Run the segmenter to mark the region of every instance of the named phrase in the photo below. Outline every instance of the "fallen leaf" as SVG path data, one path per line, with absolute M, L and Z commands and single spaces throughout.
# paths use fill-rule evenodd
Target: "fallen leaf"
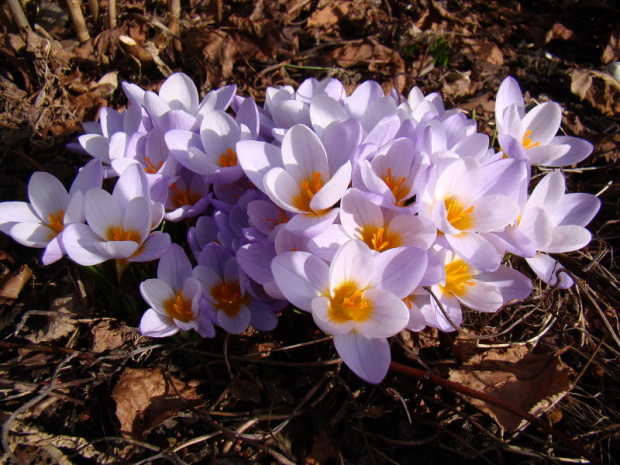
M 355 66 L 367 66 L 370 72 L 379 72 L 393 76 L 405 72 L 405 65 L 400 55 L 393 50 L 383 45 L 365 43 L 363 44 L 349 44 L 334 50 L 332 57 L 339 66 L 346 69 Z
M 323 8 L 315 10 L 308 19 L 307 26 L 309 28 L 320 28 L 327 29 L 338 24 L 342 18 L 348 14 L 352 4 L 351 2 L 338 2 L 335 4 L 330 4 Z
M 35 344 L 45 342 L 56 341 L 73 333 L 76 329 L 77 323 L 70 314 L 52 311 L 39 311 L 33 310 L 25 313 L 16 329 L 16 333 L 21 332 L 23 328 L 25 333 L 22 337 Z
M 493 42 L 472 39 L 466 41 L 473 52 L 473 58 L 476 60 L 481 60 L 496 66 L 504 66 L 504 59 L 503 54 L 499 47 Z
M 547 33 L 545 37 L 545 43 L 548 43 L 554 40 L 563 40 L 565 41 L 571 39 L 575 33 L 572 30 L 560 23 L 555 23 L 552 27 Z
M 603 52 L 601 59 L 603 63 L 608 63 L 620 60 L 620 27 L 614 30 L 610 35 L 610 38 Z
M 304 458 L 302 463 L 305 465 L 321 465 L 328 462 L 331 459 L 339 459 L 340 455 L 339 454 L 334 440 L 324 428 L 320 428 L 318 432 L 314 434 L 312 448 Z
M 9 304 L 18 298 L 23 288 L 33 275 L 32 270 L 26 265 L 22 265 L 19 270 L 6 280 L 0 289 L 0 304 Z
M 206 403 L 193 387 L 171 376 L 165 377 L 162 372 L 161 368 L 147 369 L 138 369 L 126 368 L 120 378 L 113 391 L 112 396 L 117 405 L 116 416 L 120 423 L 120 431 L 124 436 L 139 439 L 144 439 L 152 429 L 173 417 L 181 410 L 190 407 L 197 407 Z
M 614 117 L 620 112 L 620 83 L 607 73 L 593 70 L 574 70 L 571 74 L 571 91 L 607 116 Z
M 490 349 L 481 354 L 474 355 L 458 369 L 450 371 L 449 380 L 500 399 L 535 415 L 550 407 L 569 387 L 568 376 L 571 370 L 561 360 L 558 355 L 541 355 L 530 353 L 526 346 L 515 346 L 506 350 Z M 525 420 L 495 405 L 465 396 L 466 400 L 495 419 L 502 428 L 509 431 L 517 430 Z
M 93 339 L 91 352 L 100 353 L 116 349 L 120 347 L 125 343 L 129 330 L 126 326 L 113 322 L 110 320 L 105 320 L 98 323 L 90 329 Z

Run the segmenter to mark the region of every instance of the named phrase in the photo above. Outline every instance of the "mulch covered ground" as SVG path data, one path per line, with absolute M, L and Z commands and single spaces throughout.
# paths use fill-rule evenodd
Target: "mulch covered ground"
M 98 18 L 84 1 L 85 30 L 74 27 L 63 2 L 26 1 L 27 32 L 13 27 L 7 1 L 0 12 L 0 200 L 26 200 L 26 186 L 32 171 L 48 171 L 68 184 L 86 159 L 64 148 L 81 133 L 81 122 L 95 120 L 101 106 L 126 107 L 119 82 L 128 81 L 154 91 L 170 73 L 181 70 L 192 77 L 203 93 L 227 83 L 236 83 L 240 94 L 263 101 L 267 86 L 297 85 L 307 77 L 338 77 L 350 90 L 369 78 L 405 94 L 416 84 L 426 93 L 440 91 L 448 108 L 459 106 L 474 115 L 481 128 L 492 135 L 493 98 L 502 79 L 510 74 L 519 80 L 529 102 L 552 100 L 562 103 L 564 131 L 595 143 L 595 153 L 578 167 L 566 169 L 569 190 L 599 194 L 604 206 L 589 228 L 595 237 L 586 249 L 557 258 L 575 276 L 576 286 L 565 292 L 539 285 L 529 300 L 493 315 L 468 314 L 462 334 L 403 333 L 392 342 L 393 361 L 419 371 L 392 370 L 380 386 L 367 385 L 341 365 L 330 339 L 316 329 L 309 314 L 286 310 L 271 333 L 246 332 L 240 337 L 219 336 L 208 340 L 153 340 L 141 336 L 135 327 L 145 307 L 130 277 L 118 286 L 107 286 L 100 277 L 65 260 L 45 268 L 38 263 L 40 251 L 21 247 L 3 234 L 0 238 L 0 419 L 2 426 L 2 463 L 116 463 L 297 464 L 616 463 L 620 460 L 620 350 L 618 246 L 619 199 L 620 85 L 604 67 L 620 59 L 620 11 L 604 0 L 565 1 L 391 0 L 220 0 L 183 2 L 178 22 L 165 0 L 119 2 L 115 28 L 110 25 L 107 1 L 101 2 Z M 508 414 L 501 404 L 515 407 Z

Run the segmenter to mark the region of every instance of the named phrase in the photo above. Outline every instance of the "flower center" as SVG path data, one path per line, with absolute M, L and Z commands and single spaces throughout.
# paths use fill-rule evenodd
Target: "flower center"
M 404 204 L 406 196 L 409 192 L 408 186 L 404 184 L 406 177 L 402 176 L 397 178 L 393 178 L 391 166 L 387 169 L 387 173 L 383 180 L 393 194 L 396 200 L 396 204 L 400 205 Z
M 401 246 L 401 239 L 399 235 L 391 233 L 384 228 L 377 228 L 373 226 L 367 226 L 361 231 L 362 241 L 366 243 L 371 249 L 381 252 L 385 250 Z
M 58 210 L 57 212 L 49 214 L 47 220 L 48 225 L 55 233 L 54 237 L 59 234 L 64 230 L 64 222 L 65 210 Z
M 474 286 L 473 276 L 469 267 L 462 259 L 457 259 L 445 266 L 446 278 L 445 285 L 441 286 L 442 290 L 453 294 L 457 296 L 463 296 L 466 292 L 466 286 Z
M 189 189 L 179 189 L 175 182 L 170 187 L 169 199 L 172 204 L 175 208 L 180 208 L 187 205 L 193 205 L 199 201 L 202 195 Z
M 241 306 L 247 303 L 247 296 L 242 296 L 239 284 L 238 282 L 226 282 L 222 284 L 214 286 L 211 289 L 210 294 L 213 300 L 213 307 L 217 310 L 223 311 L 230 317 L 234 317 L 239 313 Z
M 523 137 L 522 142 L 522 143 L 526 150 L 540 145 L 540 142 L 536 142 L 534 143 L 529 136 L 531 135 L 532 131 L 533 130 L 527 130 Z
M 310 177 L 300 182 L 300 190 L 298 195 L 294 197 L 292 203 L 294 207 L 300 210 L 308 212 L 312 211 L 310 207 L 310 203 L 314 195 L 323 187 L 322 174 L 319 172 L 314 171 Z
M 343 323 L 347 321 L 351 321 L 359 322 L 364 321 L 370 317 L 372 308 L 369 302 L 362 297 L 363 291 L 358 289 L 353 283 L 345 283 L 336 289 L 330 301 L 329 315 L 334 322 L 339 323 Z
M 153 174 L 157 173 L 162 166 L 163 166 L 163 161 L 158 161 L 156 166 L 148 156 L 147 155 L 144 159 L 144 163 L 146 164 L 146 168 L 143 170 L 147 173 Z
M 457 200 L 453 197 L 449 197 L 444 200 L 447 212 L 447 218 L 453 227 L 462 231 L 470 229 L 473 224 L 472 214 L 474 210 L 473 205 L 466 209 L 463 203 Z
M 265 218 L 265 221 L 269 223 L 270 223 L 274 229 L 278 224 L 283 224 L 287 222 L 288 222 L 288 218 L 285 213 L 283 209 L 278 207 L 279 214 L 279 218 Z
M 120 226 L 115 227 L 110 227 L 106 232 L 106 239 L 109 241 L 133 241 L 138 244 L 142 244 L 142 238 L 139 232 L 131 230 L 126 231 Z
M 175 319 L 187 323 L 195 318 L 191 307 L 192 305 L 191 300 L 183 298 L 183 291 L 179 291 L 173 298 L 167 300 L 162 304 L 170 319 Z
M 233 149 L 229 148 L 227 148 L 225 153 L 222 153 L 219 158 L 219 163 L 221 167 L 232 167 L 237 165 L 237 158 L 236 154 Z

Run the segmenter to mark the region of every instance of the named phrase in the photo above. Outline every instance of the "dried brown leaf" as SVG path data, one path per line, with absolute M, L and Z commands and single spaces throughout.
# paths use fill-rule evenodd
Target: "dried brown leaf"
M 547 33 L 545 39 L 545 43 L 549 43 L 553 40 L 562 40 L 566 41 L 572 38 L 574 34 L 574 31 L 568 28 L 560 23 L 555 23 L 552 27 Z
M 105 320 L 98 323 L 90 329 L 93 339 L 91 352 L 100 353 L 107 351 L 116 349 L 120 347 L 125 343 L 129 330 L 126 326 L 115 323 L 110 320 Z
M 142 439 L 154 428 L 174 416 L 181 410 L 185 408 L 203 405 L 204 401 L 194 388 L 183 382 L 171 376 L 164 377 L 161 368 L 147 369 L 138 369 L 126 368 L 115 387 L 112 394 L 117 406 L 116 415 L 120 423 L 120 432 L 125 436 Z
M 21 321 L 17 327 L 16 333 L 24 330 L 25 333 L 23 337 L 35 344 L 45 342 L 56 341 L 73 333 L 76 329 L 77 323 L 70 314 L 66 313 L 52 311 L 48 312 L 42 311 L 30 311 L 25 313 Z
M 620 83 L 607 73 L 593 70 L 574 70 L 571 74 L 571 91 L 607 116 L 612 117 L 616 117 L 620 112 Z
M 368 66 L 369 71 L 378 72 L 392 76 L 405 72 L 405 65 L 400 55 L 393 50 L 383 45 L 366 43 L 362 44 L 348 44 L 343 47 L 338 48 L 333 52 L 332 57 L 341 68 L 349 68 L 355 66 Z
M 620 60 L 620 27 L 614 30 L 610 35 L 609 41 L 604 50 L 602 56 L 602 63 L 609 63 Z
M 498 46 L 495 43 L 487 41 L 474 39 L 471 39 L 466 41 L 473 53 L 473 58 L 476 60 L 481 60 L 496 66 L 504 66 L 504 57 L 502 52 Z
M 450 370 L 450 380 L 500 399 L 535 415 L 540 413 L 553 404 L 569 387 L 568 377 L 570 370 L 557 355 L 543 355 L 533 354 L 524 346 L 515 346 L 506 350 L 490 349 L 481 354 L 474 355 L 457 370 Z M 495 405 L 467 397 L 467 401 L 494 418 L 502 428 L 511 431 L 517 429 L 525 420 Z
M 309 28 L 319 28 L 328 29 L 338 24 L 342 18 L 348 14 L 352 4 L 352 2 L 348 2 L 338 2 L 334 4 L 330 4 L 320 9 L 316 9 L 308 19 L 307 26 Z
M 0 289 L 0 304 L 9 304 L 18 298 L 23 288 L 32 276 L 32 270 L 26 265 L 22 265 L 19 270 L 12 275 L 8 280 L 6 280 Z

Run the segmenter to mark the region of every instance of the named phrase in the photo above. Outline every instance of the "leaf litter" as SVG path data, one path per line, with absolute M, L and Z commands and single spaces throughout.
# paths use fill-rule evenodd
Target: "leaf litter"
M 616 391 L 620 384 L 619 274 L 615 260 L 618 244 L 618 83 L 604 67 L 618 60 L 618 11 L 604 2 L 447 2 L 430 0 L 337 2 L 328 0 L 197 2 L 184 3 L 180 19 L 180 50 L 175 48 L 165 5 L 138 0 L 119 6 L 116 28 L 109 28 L 85 15 L 92 40 L 79 44 L 68 20 L 52 21 L 48 9 L 28 12 L 34 31 L 22 32 L 4 25 L 0 33 L 0 151 L 2 200 L 25 199 L 25 186 L 32 170 L 45 170 L 68 182 L 84 159 L 64 149 L 104 105 L 123 109 L 117 82 L 130 81 L 154 90 L 171 71 L 184 70 L 200 85 L 201 92 L 235 81 L 241 94 L 263 99 L 266 86 L 297 84 L 306 77 L 338 76 L 350 90 L 368 78 L 402 92 L 417 84 L 424 92 L 441 91 L 448 105 L 467 109 L 491 136 L 492 96 L 505 75 L 514 75 L 529 92 L 527 102 L 549 98 L 562 102 L 566 132 L 593 141 L 596 151 L 587 165 L 565 170 L 576 190 L 598 194 L 604 206 L 591 228 L 596 239 L 587 250 L 559 258 L 575 277 L 578 285 L 568 293 L 540 287 L 533 298 L 512 310 L 492 315 L 470 314 L 460 336 L 430 330 L 410 334 L 392 348 L 393 358 L 505 401 L 548 421 L 552 427 L 579 442 L 602 463 L 617 463 L 620 430 Z M 449 389 L 392 373 L 378 388 L 365 385 L 341 367 L 329 341 L 309 326 L 305 314 L 285 314 L 274 333 L 246 333 L 239 339 L 153 343 L 135 331 L 142 305 L 133 295 L 136 309 L 125 308 L 78 268 L 64 261 L 62 267 L 40 267 L 34 253 L 1 238 L 2 261 L 0 386 L 3 428 L 3 461 L 63 463 L 133 463 L 141 461 L 183 463 L 445 463 L 501 463 L 577 461 L 580 455 L 491 403 L 457 395 Z

